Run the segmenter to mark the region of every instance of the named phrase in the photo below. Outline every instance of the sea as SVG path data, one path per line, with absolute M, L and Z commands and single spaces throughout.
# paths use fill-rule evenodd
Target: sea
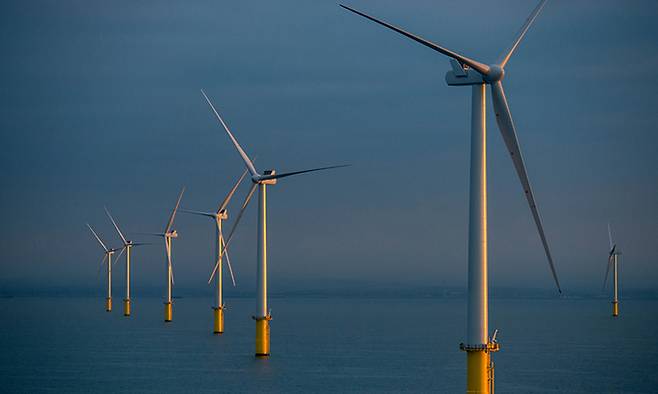
M 271 356 L 266 359 L 254 358 L 254 300 L 249 297 L 226 299 L 225 334 L 212 335 L 212 313 L 210 297 L 185 297 L 174 300 L 173 322 L 164 324 L 161 297 L 134 297 L 132 316 L 124 318 L 120 296 L 114 299 L 114 312 L 105 312 L 103 297 L 25 296 L 0 298 L 0 392 L 5 393 L 365 393 L 465 393 L 465 355 L 458 346 L 464 340 L 466 307 L 463 297 L 388 297 L 291 295 L 271 298 Z M 490 330 L 497 329 L 501 351 L 494 354 L 495 393 L 658 393 L 658 299 L 621 300 L 619 318 L 612 318 L 610 300 L 586 298 L 502 298 L 490 301 Z

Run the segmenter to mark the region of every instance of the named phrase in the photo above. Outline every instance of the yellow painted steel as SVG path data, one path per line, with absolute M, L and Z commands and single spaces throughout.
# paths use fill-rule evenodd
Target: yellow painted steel
M 490 388 L 488 372 L 489 363 L 490 359 L 489 354 L 486 350 L 480 350 L 478 351 L 467 351 L 467 393 L 490 393 L 489 388 Z
M 130 300 L 128 299 L 124 299 L 124 316 L 130 316 L 131 312 L 131 307 Z
M 164 321 L 167 322 L 171 322 L 172 320 L 172 303 L 170 302 L 166 302 L 165 304 L 164 317 Z
M 612 312 L 613 317 L 617 317 L 619 314 L 619 306 L 618 302 L 613 301 L 612 303 L 613 307 L 613 314 Z
M 222 334 L 224 331 L 224 318 L 223 307 L 219 307 L 217 308 L 213 308 L 214 321 L 213 328 L 213 333 L 216 334 Z
M 460 344 L 460 349 L 467 352 L 467 393 L 480 393 L 493 394 L 494 390 L 494 365 L 492 361 L 492 353 L 500 351 L 500 344 L 494 339 L 489 340 L 487 344 L 477 345 L 470 345 Z
M 270 331 L 269 322 L 271 319 L 270 315 L 265 317 L 255 318 L 256 322 L 256 348 L 255 357 L 268 357 L 270 354 Z
M 107 313 L 112 311 L 112 298 L 108 297 L 107 299 L 106 297 L 106 302 L 105 304 Z

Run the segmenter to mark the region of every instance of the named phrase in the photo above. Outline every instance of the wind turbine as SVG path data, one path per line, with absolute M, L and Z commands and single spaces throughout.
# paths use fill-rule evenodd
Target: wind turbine
M 240 145 L 206 94 L 202 89 L 202 94 L 243 160 L 251 176 L 252 185 L 238 215 L 224 247 L 225 250 L 232 238 L 234 232 L 252 196 L 257 188 L 259 193 L 258 218 L 257 263 L 257 290 L 256 313 L 253 318 L 256 322 L 256 349 L 255 353 L 256 357 L 266 357 L 270 355 L 270 330 L 269 323 L 271 315 L 268 309 L 267 298 L 267 213 L 266 194 L 267 186 L 276 184 L 278 179 L 290 176 L 335 168 L 344 167 L 348 165 L 337 165 L 278 174 L 273 170 L 264 170 L 262 174 L 257 171 L 252 161 Z
M 452 69 L 446 75 L 446 81 L 449 86 L 472 86 L 470 194 L 469 213 L 468 305 L 467 310 L 467 328 L 466 343 L 459 346 L 467 353 L 467 392 L 488 393 L 492 388 L 492 367 L 490 353 L 499 350 L 499 344 L 488 336 L 487 221 L 486 144 L 486 121 L 485 86 L 490 84 L 494 111 L 497 123 L 516 170 L 532 213 L 555 282 L 561 294 L 561 290 L 532 190 L 529 182 L 510 111 L 503 88 L 502 81 L 505 75 L 505 67 L 533 22 L 547 1 L 542 0 L 528 18 L 510 47 L 502 54 L 497 63 L 487 65 L 445 48 L 399 28 L 344 5 L 340 6 L 348 10 L 405 36 L 450 58 Z
M 174 279 L 172 267 L 172 243 L 173 239 L 178 237 L 178 234 L 176 230 L 172 229 L 173 223 L 183 195 L 186 187 L 183 187 L 179 195 L 175 206 L 172 211 L 163 233 L 148 233 L 152 235 L 163 237 L 164 241 L 166 259 L 167 291 L 164 314 L 164 322 L 172 322 L 172 286 L 174 283 Z
M 611 265 L 613 268 L 613 299 L 612 301 L 613 311 L 612 313 L 613 317 L 617 317 L 619 314 L 618 289 L 618 256 L 622 254 L 619 250 L 616 245 L 613 241 L 611 231 L 610 225 L 608 222 L 608 229 L 610 249 L 608 259 L 604 281 L 603 287 L 606 288 L 610 267 Z
M 106 309 L 107 313 L 112 311 L 112 255 L 120 249 L 111 249 L 107 248 L 100 238 L 90 225 L 87 222 L 87 226 L 94 236 L 104 251 L 104 256 L 101 265 L 107 260 L 107 288 Z
M 122 253 L 124 249 L 126 253 L 126 269 L 125 273 L 126 283 L 126 298 L 122 301 L 124 301 L 124 316 L 128 317 L 131 313 L 130 283 L 130 265 L 131 251 L 132 247 L 144 245 L 150 245 L 150 243 L 136 243 L 132 241 L 125 238 L 116 222 L 111 215 L 106 206 L 105 211 L 107 215 L 111 221 L 123 244 Z
M 249 171 L 245 170 L 219 206 L 216 212 L 206 212 L 187 210 L 181 210 L 182 212 L 207 217 L 211 219 L 215 224 L 216 235 L 215 238 L 215 262 L 218 269 L 214 269 L 208 284 L 212 281 L 213 276 L 217 273 L 216 290 L 216 306 L 213 307 L 213 333 L 221 335 L 224 331 L 224 315 L 223 288 L 223 257 L 226 255 L 229 270 L 234 287 L 235 285 L 235 280 L 228 253 L 223 249 L 225 243 L 222 228 L 223 221 L 228 219 L 228 214 L 227 207 L 234 194 L 248 172 Z

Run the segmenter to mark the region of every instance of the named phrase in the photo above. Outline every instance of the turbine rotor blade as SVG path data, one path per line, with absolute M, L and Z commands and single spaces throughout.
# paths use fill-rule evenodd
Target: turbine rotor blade
M 236 191 L 239 186 L 247 174 L 249 170 L 245 170 L 242 174 L 241 176 L 227 195 L 219 207 L 219 208 L 216 213 L 219 213 L 226 208 Z
M 200 211 L 188 210 L 184 209 L 180 209 L 181 212 L 191 214 L 202 216 L 204 216 L 212 218 L 216 218 L 216 214 L 214 213 Z
M 532 24 L 535 20 L 545 5 L 548 0 L 541 0 L 539 4 L 535 8 L 530 15 L 518 33 L 513 43 L 506 50 L 501 56 L 499 62 L 500 67 L 504 68 L 507 63 L 522 40 Z
M 179 195 L 175 206 L 171 214 L 166 227 L 164 233 L 168 233 L 172 226 L 178 209 L 183 195 L 185 190 L 185 187 L 183 187 Z
M 258 184 L 253 183 L 248 193 L 238 214 L 232 227 L 223 249 L 223 253 L 225 253 L 231 241 L 239 223 L 255 191 Z
M 208 281 L 208 284 L 210 284 L 214 277 L 214 276 L 217 271 L 219 267 L 219 260 L 218 258 L 215 265 Z
M 163 237 L 166 235 L 163 233 L 155 233 L 141 232 L 137 232 L 132 234 L 145 235 L 156 236 Z
M 233 286 L 236 287 L 236 283 L 229 256 L 228 251 L 223 249 L 223 255 L 225 255 L 231 278 Z M 221 242 L 224 243 L 223 235 L 221 238 Z
M 267 180 L 278 179 L 290 176 L 295 175 L 311 172 L 345 167 L 352 166 L 349 164 L 344 165 L 339 165 L 317 168 L 304 170 L 292 172 L 278 174 L 270 175 L 266 175 L 258 177 L 259 181 L 263 180 Z
M 608 227 L 609 243 L 611 252 L 611 254 L 614 249 L 614 245 L 611 232 L 611 228 L 610 223 L 608 223 Z
M 388 23 L 377 19 L 366 14 L 349 7 L 342 4 L 338 4 L 343 8 L 381 25 L 397 32 L 411 39 L 436 51 L 440 53 L 455 59 L 461 63 L 469 66 L 477 71 L 481 74 L 484 75 L 488 74 L 490 68 L 486 65 L 462 55 L 440 46 L 404 30 Z
M 123 254 L 126 249 L 125 245 L 123 248 L 122 247 L 119 254 L 114 261 L 114 264 L 116 264 L 116 262 L 120 260 L 120 258 Z
M 607 283 L 609 274 L 610 268 L 613 263 L 613 257 L 611 254 L 608 258 L 608 263 L 606 269 L 606 271 L 602 288 L 603 290 L 607 287 Z
M 236 149 L 242 158 L 244 162 L 252 176 L 257 176 L 259 175 L 254 166 L 252 162 L 233 135 L 228 127 L 208 97 L 202 89 L 201 92 L 217 118 L 227 133 L 233 144 Z
M 101 261 L 101 262 L 98 267 L 97 274 L 97 278 L 100 274 L 100 271 L 104 263 L 107 258 L 108 254 L 106 253 L 104 253 L 103 258 Z
M 90 230 L 99 243 L 106 252 L 108 252 L 109 251 L 105 244 L 102 242 L 100 238 L 90 225 L 87 223 L 86 225 Z
M 171 270 L 171 284 L 174 285 L 174 278 L 172 261 L 169 244 L 167 243 L 171 243 L 171 239 L 169 239 L 165 238 L 165 245 L 167 258 L 168 262 L 168 266 L 167 268 Z
M 124 244 L 124 245 L 128 244 L 128 243 L 126 239 L 120 230 L 117 224 L 106 207 L 104 207 L 105 211 L 107 215 L 110 219 L 120 237 Z
M 553 277 L 559 292 L 562 293 L 556 271 L 543 228 L 542 223 L 527 174 L 514 125 L 509 108 L 501 82 L 498 81 L 491 85 L 492 93 L 492 99 L 497 123 L 506 146 L 510 154 L 530 208 L 544 248 L 550 267 Z

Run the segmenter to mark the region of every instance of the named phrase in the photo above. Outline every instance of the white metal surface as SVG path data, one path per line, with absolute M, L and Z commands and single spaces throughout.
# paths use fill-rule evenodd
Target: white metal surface
M 127 244 L 126 249 L 126 300 L 130 300 L 130 264 L 131 250 L 132 246 Z
M 108 269 L 107 271 L 108 275 L 108 281 L 107 279 L 108 286 L 107 293 L 107 297 L 110 298 L 112 297 L 112 256 L 113 252 L 108 252 L 108 265 L 107 263 Z
M 259 184 L 258 227 L 257 260 L 257 293 L 256 318 L 265 317 L 268 315 L 267 290 L 267 217 L 266 196 L 267 184 Z
M 171 244 L 172 240 L 169 236 L 165 236 L 165 244 L 168 264 L 167 265 L 167 302 L 170 303 L 172 302 L 172 276 L 171 253 Z
M 223 306 L 223 290 L 222 286 L 223 282 L 223 268 L 222 261 L 223 257 L 222 248 L 222 240 L 221 236 L 222 232 L 222 220 L 218 218 L 216 221 L 216 253 L 215 255 L 218 267 L 217 279 L 216 286 L 216 307 L 218 308 Z
M 613 300 L 614 302 L 618 302 L 618 254 L 614 254 L 613 259 L 613 278 L 614 282 L 613 287 L 614 287 L 613 294 Z
M 472 85 L 471 147 L 470 190 L 469 212 L 468 273 L 467 336 L 467 345 L 483 345 L 487 343 L 488 329 L 487 232 L 487 199 L 486 132 L 486 93 L 484 84 Z

